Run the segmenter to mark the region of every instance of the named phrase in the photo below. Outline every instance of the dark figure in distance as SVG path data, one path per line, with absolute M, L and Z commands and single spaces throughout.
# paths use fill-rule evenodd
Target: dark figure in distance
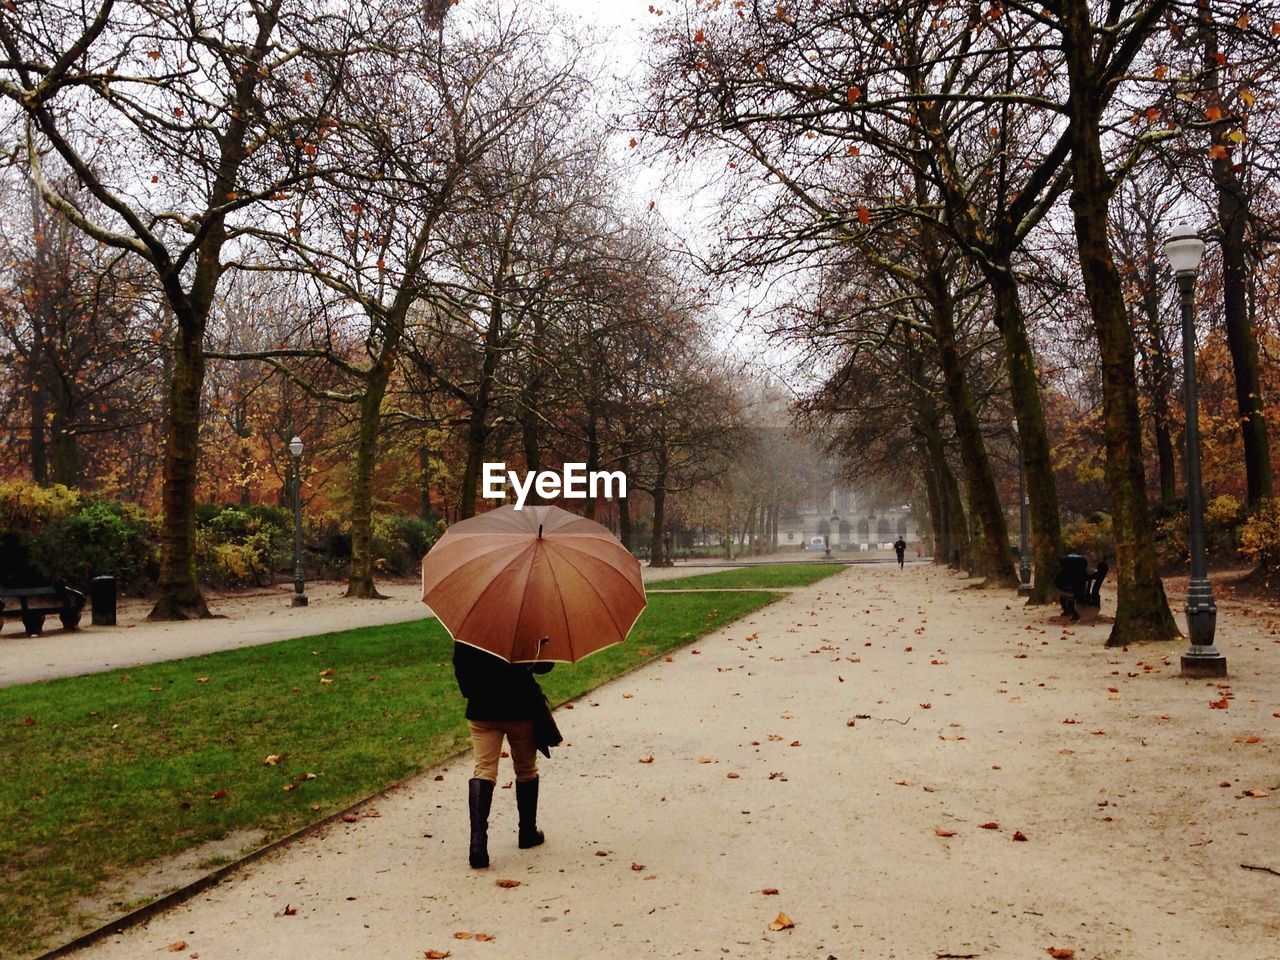
M 893 543 L 893 547 L 901 570 L 904 566 L 904 561 L 906 544 L 901 536 Z
M 503 740 L 507 740 L 516 776 L 515 791 L 519 818 L 518 845 L 523 850 L 543 843 L 544 835 L 536 826 L 539 784 L 533 719 L 546 709 L 543 694 L 533 674 L 545 674 L 552 669 L 553 663 L 510 663 L 495 655 L 463 643 L 454 643 L 453 665 L 459 688 L 467 702 L 466 717 L 469 723 L 475 756 L 474 776 L 469 782 L 470 842 L 469 861 L 472 868 L 488 868 L 487 827 Z

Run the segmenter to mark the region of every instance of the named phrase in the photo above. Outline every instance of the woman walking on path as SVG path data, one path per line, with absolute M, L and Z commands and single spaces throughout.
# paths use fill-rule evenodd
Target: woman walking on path
M 505 735 L 516 774 L 515 789 L 519 820 L 518 845 L 523 850 L 541 844 L 545 838 L 536 825 L 539 783 L 536 756 L 535 718 L 547 710 L 546 702 L 534 675 L 550 672 L 553 663 L 510 663 L 495 655 L 466 644 L 455 642 L 453 663 L 458 686 L 468 705 L 466 710 L 475 754 L 475 770 L 469 785 L 470 839 L 469 863 L 472 868 L 488 868 L 487 827 L 503 740 Z

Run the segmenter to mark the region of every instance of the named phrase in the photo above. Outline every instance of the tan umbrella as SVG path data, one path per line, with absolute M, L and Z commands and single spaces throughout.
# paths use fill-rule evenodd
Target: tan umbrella
M 452 525 L 429 552 L 422 564 L 423 598 L 455 640 L 489 651 L 511 662 L 554 661 L 571 662 L 623 640 L 647 603 L 638 560 L 602 525 L 553 506 L 502 507 Z

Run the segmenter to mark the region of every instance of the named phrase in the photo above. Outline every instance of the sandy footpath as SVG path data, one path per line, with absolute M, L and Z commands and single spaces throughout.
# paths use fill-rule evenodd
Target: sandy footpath
M 419 581 L 378 582 L 378 588 L 386 600 L 357 600 L 345 598 L 346 582 L 324 581 L 307 584 L 308 606 L 291 608 L 292 583 L 241 594 L 209 595 L 208 603 L 215 619 L 156 623 L 145 620 L 153 604 L 131 597 L 120 602 L 116 627 L 92 626 L 89 609 L 85 609 L 79 631 L 62 631 L 56 617 L 46 619 L 46 633 L 37 637 L 23 636 L 19 622 L 9 622 L 0 637 L 0 687 L 54 678 L 122 668 L 335 631 L 416 620 L 432 614 L 421 602 Z M 646 582 L 716 571 L 724 567 L 644 568 Z
M 1107 652 L 1105 624 L 1068 628 L 1048 623 L 1046 608 L 1023 609 L 1007 595 L 973 591 L 941 569 L 855 566 L 597 691 L 557 715 L 568 742 L 543 764 L 543 848 L 516 850 L 513 790 L 498 790 L 490 833 L 491 869 L 466 868 L 466 762 L 429 772 L 377 803 L 380 815 L 330 829 L 248 868 L 186 904 L 77 956 L 100 958 L 423 958 L 430 949 L 462 959 L 642 957 L 848 958 L 1045 957 L 1051 947 L 1084 958 L 1280 958 L 1280 876 L 1240 867 L 1241 862 L 1280 870 L 1280 686 L 1275 616 L 1224 604 L 1217 635 L 1231 665 L 1230 688 L 1177 678 L 1177 646 Z M 782 911 L 795 927 L 767 929 Z

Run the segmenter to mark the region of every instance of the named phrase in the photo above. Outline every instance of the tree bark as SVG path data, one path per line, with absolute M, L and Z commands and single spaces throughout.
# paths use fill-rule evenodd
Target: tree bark
M 672 565 L 666 555 L 664 538 L 665 528 L 665 504 L 668 461 L 666 448 L 660 445 L 655 454 L 656 462 L 655 478 L 651 494 L 653 501 L 653 518 L 649 567 L 663 567 Z
M 47 283 L 33 282 L 34 298 L 31 311 L 32 341 L 28 355 L 27 376 L 30 422 L 30 457 L 32 481 L 43 486 L 49 481 L 46 440 L 47 397 L 45 379 L 45 330 L 49 328 L 50 295 Z M 33 261 L 34 282 L 50 268 L 49 231 L 45 223 L 45 212 L 34 185 L 31 190 Z
M 1139 365 L 1150 401 L 1159 475 L 1160 498 L 1166 505 L 1178 500 L 1176 462 L 1173 438 L 1173 422 L 1169 399 L 1173 376 L 1172 361 L 1164 347 L 1160 332 L 1161 314 L 1158 263 L 1153 259 L 1147 266 L 1142 302 L 1148 342 L 1144 350 L 1141 335 L 1134 340 L 1137 354 L 1144 362 Z
M 945 276 L 936 264 L 930 264 L 925 279 L 931 325 L 938 348 L 946 391 L 964 466 L 976 530 L 981 530 L 982 544 L 970 544 L 982 550 L 980 558 L 976 552 L 971 567 L 980 570 L 987 580 L 984 586 L 1008 588 L 1017 586 L 1018 580 L 1008 547 L 1009 539 L 1004 513 L 1000 505 L 992 471 L 981 433 L 981 428 L 973 402 L 957 341 L 954 323 L 954 306 Z
M 1102 88 L 1094 60 L 1094 39 L 1088 0 L 1063 0 L 1063 45 L 1068 74 L 1072 185 L 1070 199 L 1085 291 L 1091 310 L 1101 355 L 1107 478 L 1116 544 L 1117 605 L 1115 622 L 1107 642 L 1109 646 L 1179 637 L 1156 565 L 1154 528 L 1146 496 L 1133 340 L 1125 309 L 1121 279 L 1113 258 L 1108 233 L 1108 202 L 1115 188 L 1101 152 L 1100 125 Z
M 195 547 L 196 542 L 195 499 L 197 476 L 200 405 L 205 369 L 203 337 L 207 313 L 180 312 L 175 305 L 177 324 L 174 334 L 173 366 L 169 388 L 162 498 L 163 514 L 160 534 L 159 597 L 148 618 L 154 620 L 169 620 L 211 616 L 197 580 Z
M 351 556 L 345 597 L 368 599 L 386 599 L 375 587 L 372 524 L 372 508 L 374 477 L 381 420 L 381 408 L 390 376 L 391 364 L 383 358 L 370 371 L 360 403 L 359 429 L 355 461 L 353 467 L 351 517 Z
M 1223 318 L 1233 369 L 1237 407 L 1244 452 L 1249 507 L 1254 508 L 1273 494 L 1273 481 L 1260 375 L 1258 343 L 1248 305 L 1247 291 L 1248 262 L 1246 246 L 1246 230 L 1249 217 L 1248 200 L 1232 156 L 1236 148 L 1228 136 L 1234 123 L 1225 117 L 1212 124 L 1213 157 L 1211 161 L 1212 177 L 1216 193 L 1222 263 Z M 1208 0 L 1198 0 L 1198 15 L 1203 45 L 1208 106 L 1223 110 L 1217 34 Z
M 431 453 L 430 449 L 424 445 L 420 445 L 418 449 L 419 473 L 418 481 L 420 502 L 419 515 L 422 520 L 429 521 L 434 517 L 431 501 L 432 474 L 430 461 Z
M 600 451 L 598 416 L 593 406 L 588 411 L 588 417 L 586 435 L 586 446 L 587 450 L 586 467 L 589 476 L 599 470 Z M 597 514 L 597 507 L 596 498 L 588 497 L 584 505 L 584 515 L 589 519 L 595 519 Z
M 1027 333 L 1018 287 L 1011 263 L 1007 260 L 987 273 L 996 303 L 997 325 L 1002 336 L 1009 373 L 1010 395 L 1018 426 L 1019 447 L 1025 470 L 1033 565 L 1032 591 L 1027 600 L 1027 605 L 1046 604 L 1058 594 L 1054 583 L 1058 570 L 1058 558 L 1063 554 L 1060 515 L 1050 447 L 1033 352 Z
M 623 497 L 617 500 L 619 529 L 619 538 L 623 544 L 629 551 L 633 549 L 633 527 L 627 498 Z M 621 455 L 619 459 L 619 469 L 626 475 L 630 476 L 630 444 L 624 441 L 621 446 Z

